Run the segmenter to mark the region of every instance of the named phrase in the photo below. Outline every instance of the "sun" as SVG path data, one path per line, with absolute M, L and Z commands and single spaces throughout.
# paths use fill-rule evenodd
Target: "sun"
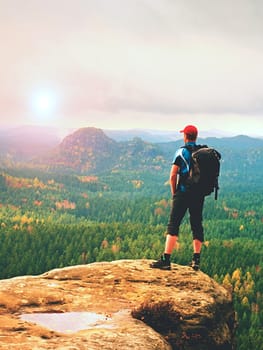
M 46 95 L 40 95 L 36 100 L 36 105 L 37 109 L 41 112 L 47 112 L 51 110 L 51 106 L 52 102 L 50 96 Z
M 55 108 L 55 95 L 50 92 L 38 92 L 33 95 L 32 101 L 33 109 L 35 116 L 35 117 L 43 119 L 50 119 L 54 116 Z

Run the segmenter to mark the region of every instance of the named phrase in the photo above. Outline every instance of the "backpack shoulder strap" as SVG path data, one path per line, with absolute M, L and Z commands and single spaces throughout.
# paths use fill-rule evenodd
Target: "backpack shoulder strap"
M 192 153 L 202 148 L 208 148 L 208 146 L 206 145 L 197 145 L 193 146 L 189 145 L 185 145 L 183 146 L 182 147 L 182 148 L 186 148 L 190 153 Z

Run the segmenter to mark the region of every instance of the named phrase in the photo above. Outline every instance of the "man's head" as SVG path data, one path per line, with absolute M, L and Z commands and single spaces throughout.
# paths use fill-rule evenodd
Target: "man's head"
M 187 140 L 191 141 L 195 141 L 197 139 L 198 131 L 196 127 L 192 125 L 188 125 L 182 130 L 179 131 L 185 134 L 183 135 L 185 136 Z

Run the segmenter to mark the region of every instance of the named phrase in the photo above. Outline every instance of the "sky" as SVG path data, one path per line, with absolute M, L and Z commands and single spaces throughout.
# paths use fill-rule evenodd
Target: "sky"
M 201 130 L 220 130 L 227 134 L 244 134 L 263 137 L 263 4 L 261 0 L 48 0 L 0 0 L 0 40 L 1 44 L 0 67 L 0 126 L 37 125 L 73 128 L 92 126 L 105 129 L 134 129 L 179 130 L 188 124 L 194 124 Z

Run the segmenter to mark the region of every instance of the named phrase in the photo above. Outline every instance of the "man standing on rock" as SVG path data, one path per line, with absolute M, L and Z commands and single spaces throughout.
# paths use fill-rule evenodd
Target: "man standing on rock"
M 170 270 L 171 268 L 170 258 L 178 238 L 180 224 L 186 213 L 187 209 L 189 210 L 191 228 L 193 236 L 193 249 L 194 251 L 193 258 L 190 265 L 195 271 L 199 270 L 200 262 L 200 256 L 202 244 L 204 237 L 202 221 L 202 216 L 204 201 L 204 194 L 200 193 L 197 188 L 188 188 L 186 185 L 185 180 L 189 173 L 191 161 L 191 152 L 189 149 L 197 147 L 196 142 L 198 131 L 196 127 L 192 125 L 189 125 L 179 132 L 184 133 L 184 140 L 185 146 L 178 149 L 175 154 L 170 173 L 170 183 L 172 198 L 172 205 L 169 222 L 167 228 L 165 247 L 164 253 L 160 259 L 150 264 L 150 268 L 158 268 L 164 270 Z

